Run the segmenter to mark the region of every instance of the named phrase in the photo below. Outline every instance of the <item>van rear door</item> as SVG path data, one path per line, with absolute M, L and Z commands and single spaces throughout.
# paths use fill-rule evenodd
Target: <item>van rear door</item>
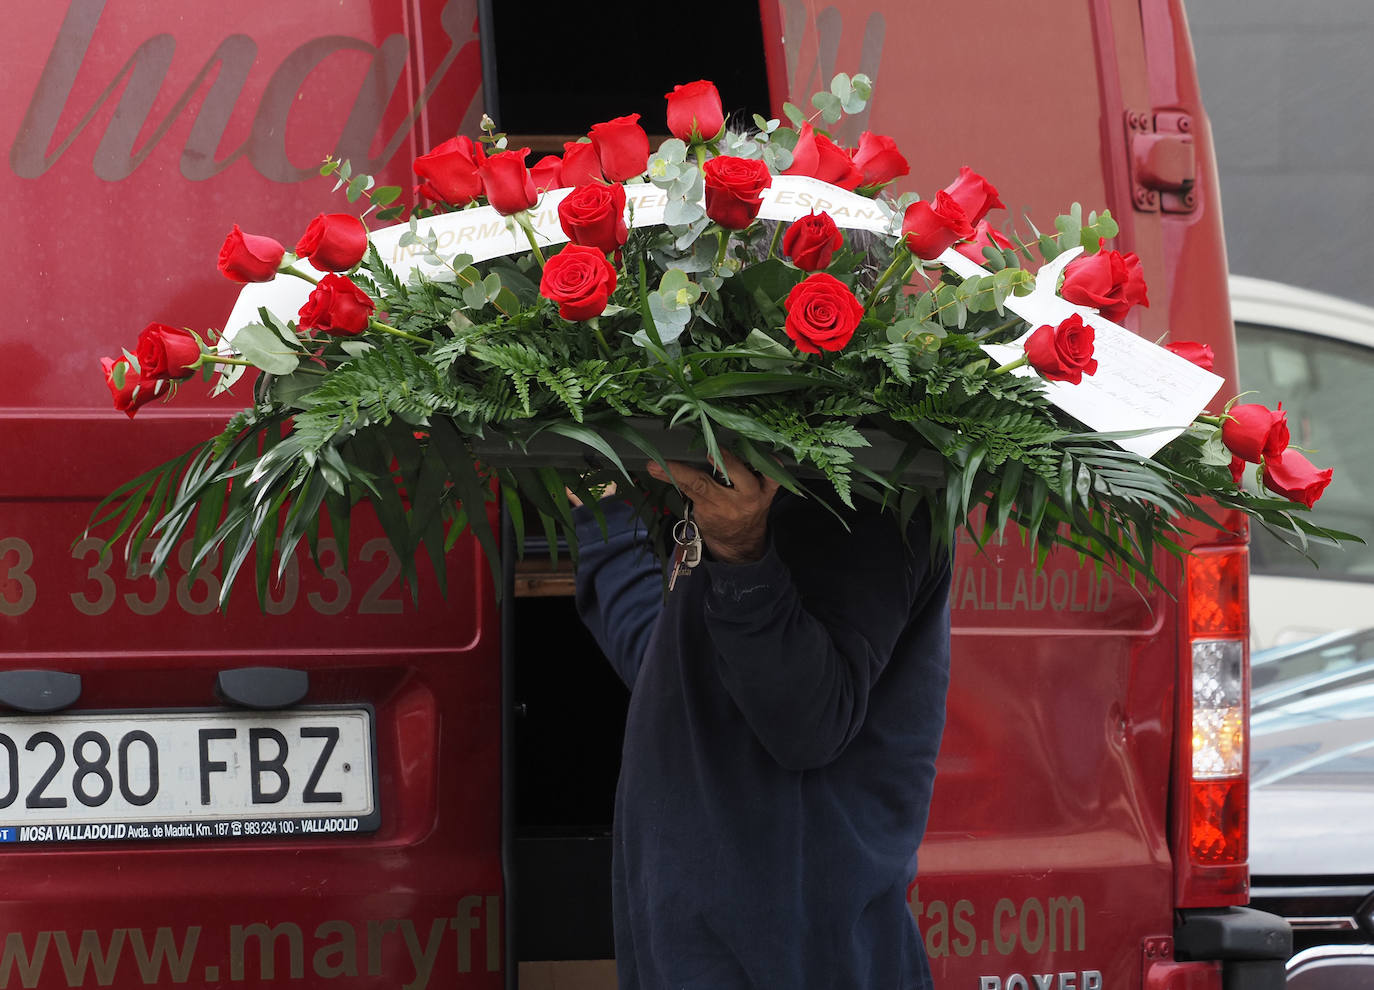
M 349 535 L 323 533 L 318 570 L 301 552 L 259 610 L 250 585 L 236 590 L 226 612 L 217 612 L 218 570 L 176 556 L 163 576 L 147 576 L 147 561 L 102 557 L 98 540 L 77 540 L 95 502 L 122 481 L 218 432 L 245 396 L 209 400 L 201 382 L 188 383 L 174 405 L 147 404 L 132 422 L 112 410 L 100 377 L 100 357 L 119 354 L 150 319 L 203 331 L 222 324 L 238 289 L 216 272 L 216 252 L 232 225 L 285 240 L 298 236 L 316 213 L 350 208 L 316 174 L 326 153 L 408 189 L 411 159 L 480 113 L 480 63 L 473 2 L 245 3 L 212 5 L 79 0 L 15 7 L 8 19 L 26 54 L 8 59 L 0 131 L 9 154 L 4 268 L 11 273 L 4 339 L 9 385 L 0 407 L 0 793 L 0 986 L 73 986 L 501 986 L 503 922 L 500 846 L 500 678 L 494 596 L 474 544 L 462 543 L 449 558 L 447 602 L 430 574 L 417 605 L 399 581 L 400 563 L 374 521 L 359 512 Z
M 1029 987 L 1139 987 L 1147 963 L 1170 958 L 1180 888 L 1170 813 L 1178 731 L 1174 706 L 1180 675 L 1180 568 L 1164 563 L 1164 589 L 1151 590 L 1062 553 L 1039 567 L 1013 532 L 980 551 L 969 542 L 958 547 L 951 597 L 954 646 L 948 717 L 929 828 L 908 902 L 923 931 L 938 984 L 996 990 Z M 1014 5 L 978 0 L 936 13 L 930 5 L 873 0 L 815 8 L 784 0 L 763 5 L 772 89 L 799 106 L 836 71 L 860 69 L 874 78 L 875 95 L 867 117 L 841 136 L 852 145 L 862 128 L 893 136 L 912 162 L 908 185 L 930 196 L 967 164 L 996 184 L 1010 214 L 989 218 L 1029 236 L 1028 219 L 1043 231 L 1076 200 L 1087 210 L 1109 208 L 1122 229 L 1114 247 L 1138 253 L 1144 265 L 1151 305 L 1130 314 L 1126 325 L 1152 340 L 1165 334 L 1210 343 L 1234 393 L 1234 347 L 1226 314 L 1224 259 L 1209 140 L 1197 96 L 1181 8 L 1177 3 L 1086 0 L 1050 5 Z

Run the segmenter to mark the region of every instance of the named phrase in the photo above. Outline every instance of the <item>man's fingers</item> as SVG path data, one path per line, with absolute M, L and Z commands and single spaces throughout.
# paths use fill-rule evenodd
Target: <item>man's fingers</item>
M 657 462 L 650 461 L 647 469 L 649 474 L 659 480 L 672 481 L 679 490 L 689 495 L 695 500 L 710 499 L 721 488 L 710 475 L 699 469 L 678 461 L 667 461 L 671 476 L 667 475 Z

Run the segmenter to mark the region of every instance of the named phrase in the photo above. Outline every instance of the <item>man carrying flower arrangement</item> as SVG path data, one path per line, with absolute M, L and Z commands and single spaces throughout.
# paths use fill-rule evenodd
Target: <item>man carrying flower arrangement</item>
M 905 900 L 929 806 L 944 715 L 949 658 L 948 553 L 932 552 L 930 526 L 923 516 L 904 537 L 891 516 L 872 509 L 837 516 L 786 492 L 727 453 L 728 488 L 702 470 L 672 462 L 673 478 L 691 501 L 708 556 L 664 598 L 662 573 L 626 503 L 602 502 L 611 535 L 605 539 L 588 509 L 581 510 L 577 602 L 581 615 L 631 692 L 615 817 L 613 891 L 617 963 L 621 987 L 789 987 L 915 988 L 931 985 L 924 947 Z

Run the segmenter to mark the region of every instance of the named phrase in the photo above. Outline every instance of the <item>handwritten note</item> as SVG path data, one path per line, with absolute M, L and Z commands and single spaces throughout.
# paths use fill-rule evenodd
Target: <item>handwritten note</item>
M 1103 432 L 1148 431 L 1115 441 L 1123 448 L 1149 457 L 1182 432 L 1205 407 L 1223 383 L 1223 379 L 1106 319 L 1094 310 L 1069 303 L 1054 293 L 1059 273 L 1082 249 L 1078 248 L 1056 257 L 1037 272 L 1035 292 L 1025 297 L 1009 297 L 1005 307 L 1028 322 L 1032 328 L 1012 345 L 984 345 L 982 349 L 1002 365 L 1022 356 L 1024 340 L 1040 325 L 1055 325 L 1077 312 L 1094 330 L 1098 371 L 1077 384 L 1046 382 L 1046 395 L 1052 403 L 1093 429 Z M 951 249 L 937 260 L 965 278 L 992 273 Z M 1036 374 L 1025 366 L 1012 373 L 1024 375 Z

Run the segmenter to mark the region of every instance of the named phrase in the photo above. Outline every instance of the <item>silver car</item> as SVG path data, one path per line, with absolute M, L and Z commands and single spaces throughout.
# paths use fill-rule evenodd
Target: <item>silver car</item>
M 1231 275 L 1230 296 L 1238 343 L 1240 388 L 1255 393 L 1241 401 L 1257 401 L 1272 406 L 1281 400 L 1288 413 L 1292 444 L 1305 450 L 1315 465 L 1334 468 L 1334 478 L 1318 506 L 1321 523 L 1371 539 L 1374 535 L 1374 308 L 1275 282 Z M 1374 626 L 1374 544 L 1310 548 L 1318 568 L 1259 528 L 1251 536 L 1251 594 L 1252 648 L 1256 650 L 1305 640 L 1329 632 Z

